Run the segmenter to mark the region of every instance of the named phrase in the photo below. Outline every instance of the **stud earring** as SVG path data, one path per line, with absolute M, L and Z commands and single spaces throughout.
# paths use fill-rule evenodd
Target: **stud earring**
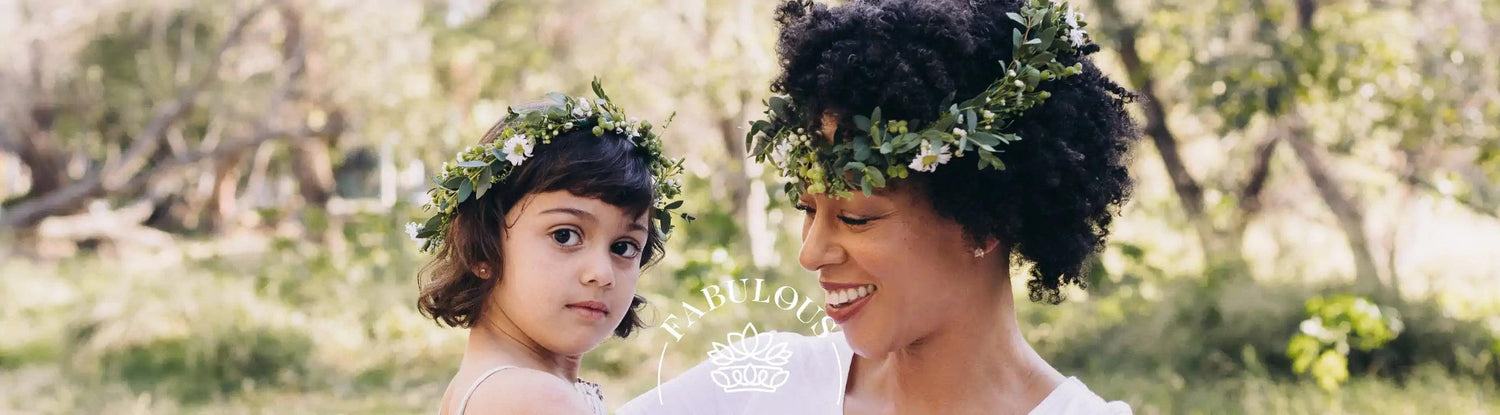
M 975 258 L 981 258 L 985 256 L 986 252 L 986 251 L 981 248 L 975 248 L 973 252 Z

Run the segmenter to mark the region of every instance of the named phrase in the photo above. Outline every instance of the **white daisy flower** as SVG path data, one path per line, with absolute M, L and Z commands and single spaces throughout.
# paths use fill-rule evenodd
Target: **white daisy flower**
M 1068 33 L 1070 41 L 1073 47 L 1078 48 L 1084 46 L 1086 42 L 1084 37 L 1087 32 L 1081 29 L 1070 29 Z
M 951 155 L 948 144 L 943 144 L 934 151 L 929 141 L 921 141 L 921 150 L 916 156 L 908 167 L 914 170 L 919 171 L 930 172 L 935 171 L 938 165 L 947 163 L 951 159 Z
M 426 239 L 417 237 L 418 234 L 421 230 L 421 225 L 416 222 L 408 222 L 405 227 L 405 231 L 413 242 L 422 242 Z
M 1080 27 L 1078 21 L 1083 18 L 1082 13 L 1074 10 L 1073 5 L 1069 4 L 1064 15 L 1066 24 L 1071 28 L 1076 29 Z
M 506 160 L 513 165 L 518 166 L 531 156 L 534 145 L 524 134 L 516 134 L 507 139 L 503 144 L 502 151 L 506 156 Z

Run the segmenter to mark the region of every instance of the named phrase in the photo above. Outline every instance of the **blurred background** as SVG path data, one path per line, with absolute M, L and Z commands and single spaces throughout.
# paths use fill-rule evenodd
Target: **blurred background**
M 770 174 L 746 160 L 742 141 L 747 121 L 759 115 L 775 68 L 773 1 L 293 0 L 0 0 L 0 413 L 432 413 L 460 357 L 466 332 L 438 326 L 415 311 L 416 273 L 427 259 L 400 229 L 418 217 L 429 176 L 457 150 L 472 143 L 511 106 L 534 101 L 550 90 L 582 95 L 595 75 L 633 115 L 660 122 L 676 112 L 666 136 L 668 154 L 687 158 L 686 210 L 699 217 L 671 238 L 666 259 L 642 276 L 648 323 L 706 304 L 700 289 L 740 278 L 757 278 L 821 298 L 814 276 L 796 265 L 800 219 Z M 1020 301 L 1019 311 L 1031 342 L 1054 366 L 1142 413 L 1500 413 L 1500 56 L 1500 1 L 1094 0 L 1078 3 L 1103 50 L 1095 62 L 1142 95 L 1133 110 L 1145 131 L 1132 163 L 1140 184 L 1087 278 L 1092 286 L 1057 307 Z M 711 343 L 753 321 L 760 330 L 811 332 L 790 313 L 755 303 L 720 306 L 677 341 L 657 327 L 626 340 L 613 339 L 585 358 L 583 376 L 603 384 L 611 408 L 655 385 L 703 359 Z

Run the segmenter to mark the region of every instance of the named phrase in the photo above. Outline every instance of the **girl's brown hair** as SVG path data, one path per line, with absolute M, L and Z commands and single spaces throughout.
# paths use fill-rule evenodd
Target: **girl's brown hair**
M 587 131 L 575 131 L 558 135 L 550 143 L 536 146 L 533 155 L 513 170 L 503 182 L 495 184 L 484 196 L 461 204 L 450 225 L 450 229 L 431 262 L 419 273 L 420 294 L 417 307 L 425 315 L 442 324 L 453 327 L 470 328 L 479 320 L 491 291 L 500 279 L 501 243 L 507 231 L 504 220 L 506 213 L 527 194 L 564 190 L 576 196 L 594 198 L 623 209 L 632 216 L 646 213 L 656 202 L 656 183 L 650 172 L 648 155 L 637 149 L 629 138 L 609 132 L 597 137 Z M 647 240 L 640 256 L 642 268 L 648 266 L 663 253 L 662 238 L 654 220 L 649 222 Z M 622 338 L 644 325 L 637 313 L 646 301 L 637 294 L 613 334 Z M 481 144 L 493 142 L 506 126 L 503 122 L 491 128 L 480 140 Z M 494 273 L 493 278 L 481 278 L 473 273 L 482 265 Z

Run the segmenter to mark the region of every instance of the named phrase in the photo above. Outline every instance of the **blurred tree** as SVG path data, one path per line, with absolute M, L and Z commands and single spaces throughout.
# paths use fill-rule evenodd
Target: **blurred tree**
M 1498 127 L 1482 115 L 1496 109 L 1472 95 L 1493 97 L 1500 84 L 1477 69 L 1493 65 L 1493 56 L 1473 65 L 1462 65 L 1462 52 L 1430 53 L 1478 42 L 1437 31 L 1392 31 L 1391 26 L 1415 28 L 1442 26 L 1438 22 L 1448 18 L 1466 25 L 1462 33 L 1492 33 L 1481 16 L 1464 13 L 1470 2 L 1454 1 L 1452 10 L 1379 2 L 1342 2 L 1324 5 L 1309 0 L 1236 2 L 1169 2 L 1151 5 L 1103 0 L 1094 1 L 1106 18 L 1094 19 L 1110 42 L 1115 42 L 1131 83 L 1144 98 L 1145 132 L 1156 146 L 1188 222 L 1200 238 L 1211 278 L 1245 274 L 1242 243 L 1247 225 L 1261 212 L 1276 148 L 1284 140 L 1348 242 L 1356 283 L 1363 292 L 1399 296 L 1391 258 L 1382 279 L 1363 205 L 1395 186 L 1414 187 L 1433 178 L 1484 169 L 1490 150 L 1470 151 L 1458 143 L 1490 148 Z M 1179 138 L 1170 123 L 1174 103 L 1185 106 L 1201 122 L 1217 129 L 1231 160 L 1248 160 L 1244 166 L 1206 171 L 1239 179 L 1213 179 L 1212 192 L 1234 197 L 1210 197 L 1181 156 Z M 1482 202 L 1496 185 L 1470 172 L 1470 196 L 1446 193 L 1478 212 L 1495 217 L 1496 207 Z M 1352 166 L 1372 170 L 1387 177 L 1351 179 L 1343 176 Z M 1465 87 L 1435 90 L 1450 83 L 1419 74 L 1437 74 Z M 1265 137 L 1247 146 L 1236 145 L 1255 130 Z M 1387 246 L 1394 258 L 1394 235 Z M 1469 161 L 1453 161 L 1465 153 Z M 1226 266 L 1233 272 L 1211 271 Z M 1220 210 L 1208 203 L 1217 198 Z

